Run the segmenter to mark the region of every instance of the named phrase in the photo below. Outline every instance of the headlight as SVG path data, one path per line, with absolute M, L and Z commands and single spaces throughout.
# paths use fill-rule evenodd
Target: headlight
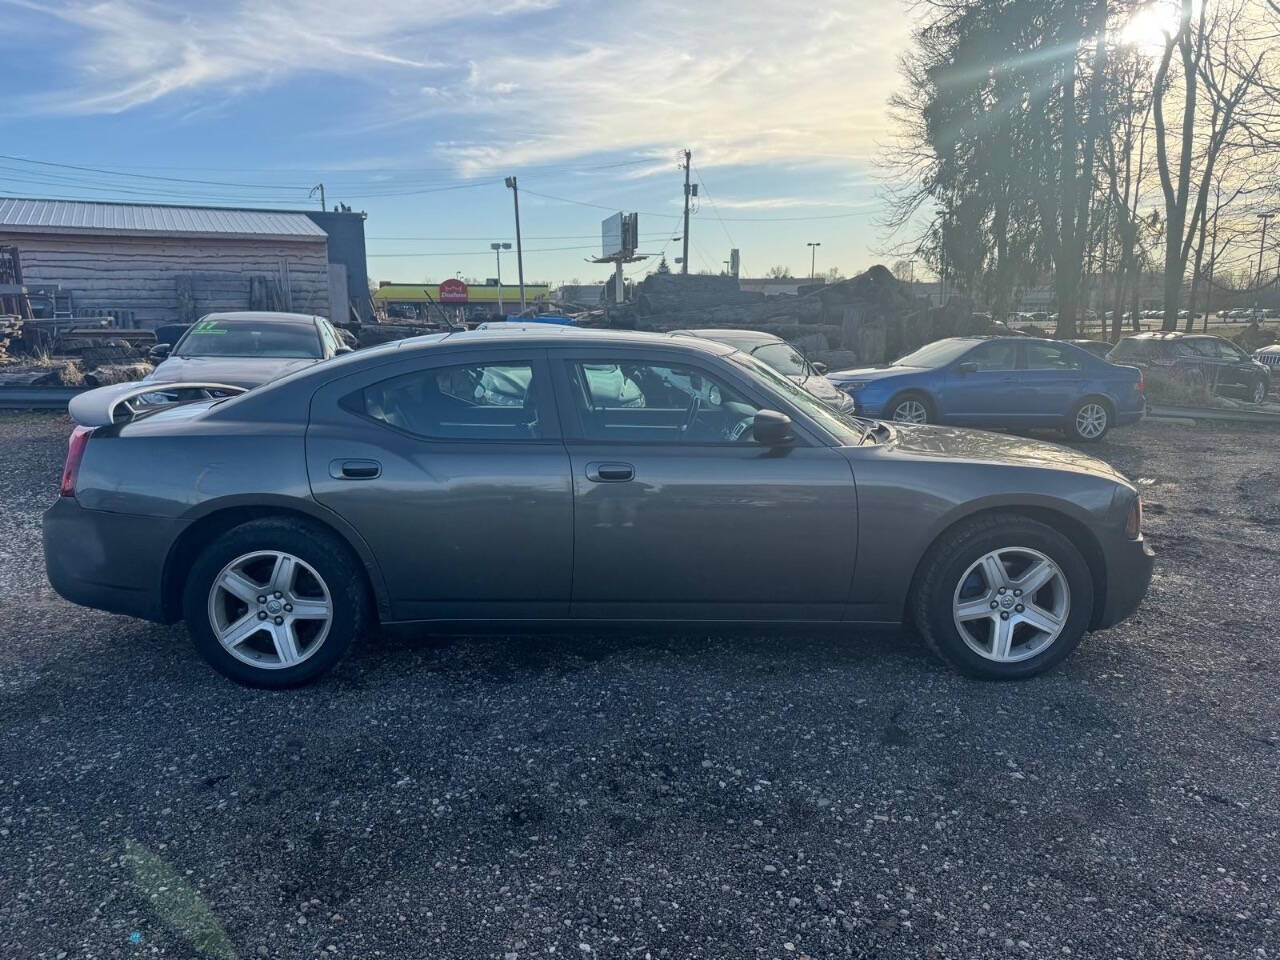
M 849 394 L 856 393 L 865 387 L 871 381 L 846 381 L 838 384 L 839 388 Z
M 1126 518 L 1125 529 L 1125 535 L 1131 539 L 1137 539 L 1141 532 L 1142 518 L 1142 507 L 1140 496 L 1135 498 L 1130 507 Z

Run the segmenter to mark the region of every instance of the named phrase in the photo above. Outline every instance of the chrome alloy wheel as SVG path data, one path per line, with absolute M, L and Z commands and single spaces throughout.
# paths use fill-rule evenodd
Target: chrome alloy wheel
M 278 551 L 258 551 L 240 556 L 226 565 L 214 580 L 208 599 L 209 622 L 218 641 L 234 657 L 254 667 L 266 669 L 281 669 L 296 666 L 320 650 L 333 622 L 333 603 L 327 586 L 314 568 L 296 556 Z
M 1075 424 L 1078 434 L 1085 439 L 1095 439 L 1101 436 L 1106 430 L 1108 416 L 1106 408 L 1101 403 L 1091 402 L 1082 405 L 1077 413 Z
M 1254 387 L 1253 396 L 1253 402 L 1256 404 L 1262 404 L 1267 398 L 1267 382 L 1259 380 Z
M 894 409 L 892 415 L 892 420 L 896 422 L 902 422 L 916 424 L 927 424 L 927 410 L 924 404 L 918 400 L 908 399 L 898 404 Z
M 1032 658 L 1046 649 L 1062 634 L 1070 611 L 1070 592 L 1065 575 L 1056 563 L 1041 552 L 1025 547 L 1007 547 L 987 553 L 971 565 L 960 579 L 953 596 L 953 614 L 955 625 L 966 645 L 981 657 L 998 662 L 1013 663 Z

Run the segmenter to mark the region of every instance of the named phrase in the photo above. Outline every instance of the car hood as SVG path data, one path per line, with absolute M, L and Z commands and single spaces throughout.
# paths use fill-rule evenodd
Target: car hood
M 815 374 L 808 376 L 789 376 L 788 379 L 825 402 L 842 402 L 846 395 L 837 386 L 824 376 Z
M 887 377 L 918 373 L 928 368 L 897 365 L 880 365 L 870 367 L 849 369 L 827 374 L 828 378 L 837 382 L 860 381 L 868 381 L 880 379 Z
M 214 357 L 170 357 L 162 362 L 147 379 L 156 382 L 195 382 L 216 383 L 253 388 L 318 362 L 316 358 Z
M 963 428 L 939 426 L 917 426 L 895 423 L 891 447 L 901 453 L 914 456 L 993 464 L 1050 468 L 1095 476 L 1131 485 L 1126 477 L 1106 462 L 1068 447 L 1017 436 Z

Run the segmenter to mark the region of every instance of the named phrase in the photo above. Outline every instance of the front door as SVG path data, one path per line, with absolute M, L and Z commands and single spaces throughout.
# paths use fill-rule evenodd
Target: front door
M 572 615 L 582 618 L 693 619 L 841 619 L 851 586 L 857 537 L 856 497 L 850 464 L 815 437 L 799 435 L 795 444 L 781 449 L 755 443 L 750 425 L 756 411 L 770 402 L 748 378 L 689 364 L 686 353 L 665 357 L 659 349 L 621 348 L 551 352 L 572 471 L 575 504 Z
M 432 359 L 419 352 L 409 359 L 358 373 L 321 387 L 313 401 L 306 443 L 312 495 L 359 530 L 377 558 L 397 620 L 474 618 L 561 618 L 568 615 L 572 545 L 573 508 L 568 456 L 561 442 L 544 352 L 527 349 L 523 352 L 470 354 L 453 351 Z
M 1007 423 L 1021 412 L 1022 390 L 1017 373 L 1017 344 L 1011 340 L 993 340 L 978 345 L 952 363 L 947 370 L 940 398 L 940 413 L 945 421 L 951 423 L 980 425 L 995 422 Z

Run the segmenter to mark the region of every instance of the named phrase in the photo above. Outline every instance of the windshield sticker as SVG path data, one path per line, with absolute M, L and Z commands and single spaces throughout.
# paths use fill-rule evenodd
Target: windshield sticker
M 194 324 L 191 330 L 191 334 L 196 335 L 221 335 L 229 332 L 224 328 L 220 328 L 217 320 L 201 320 Z

